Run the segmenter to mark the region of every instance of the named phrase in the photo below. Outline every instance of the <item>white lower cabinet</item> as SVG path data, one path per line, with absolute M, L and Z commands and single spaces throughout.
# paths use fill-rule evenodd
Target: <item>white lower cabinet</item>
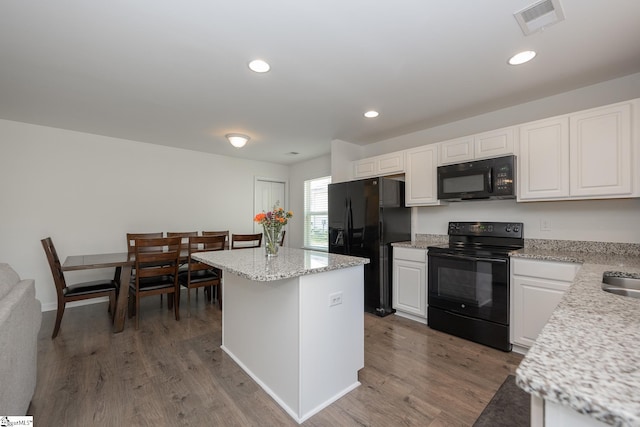
M 565 293 L 572 283 L 581 264 L 516 258 L 511 258 L 511 341 L 515 345 L 527 348 L 531 347 Z
M 398 315 L 427 324 L 427 250 L 401 247 L 393 247 L 393 277 L 392 286 L 393 290 L 392 301 L 392 305 Z

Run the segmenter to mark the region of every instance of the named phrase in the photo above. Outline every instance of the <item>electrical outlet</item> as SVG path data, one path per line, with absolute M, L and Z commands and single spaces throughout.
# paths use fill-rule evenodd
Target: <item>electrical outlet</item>
M 540 230 L 543 231 L 551 231 L 551 221 L 548 219 L 541 219 L 540 222 Z
M 342 299 L 343 293 L 341 292 L 335 292 L 337 293 L 330 294 L 329 297 L 329 307 L 334 306 L 342 304 Z

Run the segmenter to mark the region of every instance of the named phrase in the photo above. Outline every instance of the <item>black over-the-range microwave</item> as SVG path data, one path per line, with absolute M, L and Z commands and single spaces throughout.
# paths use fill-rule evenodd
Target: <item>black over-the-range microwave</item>
M 516 197 L 515 177 L 516 159 L 514 155 L 441 166 L 437 168 L 438 199 L 443 200 L 454 201 L 480 199 L 507 199 Z

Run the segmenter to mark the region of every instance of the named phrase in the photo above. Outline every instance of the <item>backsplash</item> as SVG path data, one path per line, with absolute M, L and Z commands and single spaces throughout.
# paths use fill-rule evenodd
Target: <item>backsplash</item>
M 635 256 L 640 255 L 640 244 L 632 243 L 621 243 L 609 242 L 587 241 L 563 240 L 541 239 L 525 239 L 524 244 L 525 249 L 535 250 L 558 251 L 562 251 L 588 253 L 598 253 L 612 255 Z
M 415 233 L 415 241 L 416 243 L 428 241 L 432 244 L 444 244 L 448 243 L 449 239 L 448 240 L 448 235 L 434 234 L 421 234 Z

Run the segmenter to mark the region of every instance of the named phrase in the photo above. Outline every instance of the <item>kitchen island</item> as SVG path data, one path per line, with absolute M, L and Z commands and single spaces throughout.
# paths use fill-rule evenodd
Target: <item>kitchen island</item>
M 223 270 L 222 287 L 223 304 L 222 327 L 222 349 L 270 395 L 290 416 L 300 423 L 360 385 L 357 373 L 364 365 L 364 264 L 370 263 L 368 259 L 306 250 L 282 247 L 276 257 L 266 257 L 264 248 L 204 252 L 192 255 L 198 260 Z
M 582 263 L 581 267 L 573 283 L 516 371 L 516 384 L 532 395 L 532 426 L 598 426 L 602 425 L 633 426 L 640 425 L 640 316 L 640 300 L 604 292 L 601 288 L 603 271 L 618 271 L 640 276 L 640 258 L 637 244 L 628 244 L 628 254 L 601 243 L 602 248 L 595 248 L 591 253 L 553 250 L 524 249 L 513 253 L 511 257 Z

